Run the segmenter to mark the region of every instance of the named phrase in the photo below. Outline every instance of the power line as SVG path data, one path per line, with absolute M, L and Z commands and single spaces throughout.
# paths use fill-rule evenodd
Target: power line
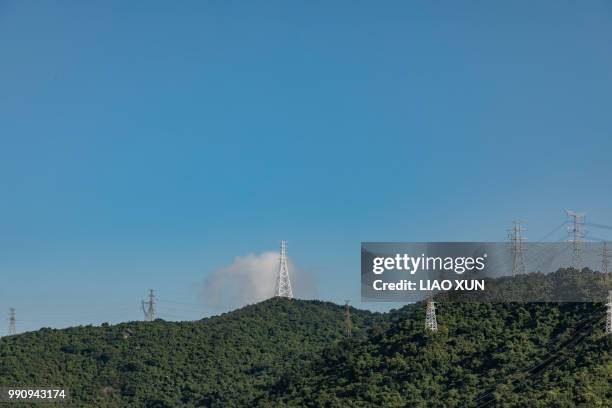
M 159 308 L 162 310 L 166 310 L 207 315 L 211 312 L 199 308 L 203 306 L 201 304 L 179 301 L 172 300 L 166 299 L 162 299 L 155 297 L 155 303 L 157 304 L 161 303 L 166 304 L 162 307 Z M 166 312 L 159 312 L 158 310 L 157 315 L 164 314 Z M 188 306 L 187 308 L 180 306 Z M 173 306 L 177 304 L 179 306 Z
M 550 254 L 551 249 L 553 249 L 557 246 L 559 242 L 566 241 L 569 235 L 567 235 L 553 242 L 547 244 L 537 252 L 533 254 L 528 254 L 529 256 L 526 265 L 530 268 L 537 265 L 537 262 L 541 262 L 540 255 L 546 253 Z M 552 254 L 552 259 L 556 258 L 560 254 L 568 248 L 561 248 Z
M 586 222 L 585 221 L 584 225 L 597 228 L 608 229 L 612 230 L 612 226 L 610 226 L 602 224 Z
M 607 241 L 607 239 L 598 237 L 590 234 L 589 233 L 588 238 L 589 240 L 602 242 Z
M 534 242 L 539 242 L 543 241 L 559 230 L 565 226 L 568 222 L 567 220 L 566 220 L 556 227 L 551 231 L 537 241 Z
M 576 322 L 573 329 L 573 333 L 569 337 L 571 341 L 574 337 L 590 323 L 594 323 L 602 317 L 600 316 L 594 316 L 591 315 Z M 556 342 L 561 339 L 568 336 L 566 332 L 559 332 L 542 347 L 547 350 L 551 349 Z M 508 375 L 510 377 L 518 377 L 524 374 L 535 370 L 544 363 L 540 361 L 530 368 L 526 368 L 517 370 L 513 373 Z M 557 346 L 555 351 L 548 351 L 537 357 L 540 359 L 548 355 L 561 353 L 563 346 L 567 341 L 566 342 Z M 490 395 L 494 392 L 494 389 L 498 384 L 485 388 L 491 391 L 485 393 L 472 402 L 477 402 Z M 485 377 L 490 375 L 485 373 L 475 376 L 478 381 Z M 511 381 L 510 385 L 520 380 L 520 378 L 517 378 Z M 482 403 L 479 407 L 483 406 L 491 401 L 485 401 L 484 405 Z M 589 329 L 594 329 L 594 326 Z
M 202 306 L 201 304 L 193 303 L 178 301 L 164 299 L 156 298 L 156 301 L 159 302 L 171 303 L 188 306 L 195 306 L 199 307 Z
M 167 310 L 166 309 L 173 311 L 177 311 L 193 313 L 199 313 L 204 314 L 208 313 L 202 310 L 189 309 L 177 307 L 170 306 L 172 307 L 164 307 L 163 310 Z
M 595 317 L 591 316 L 577 323 L 573 333 L 569 338 L 569 339 L 562 343 L 553 351 L 544 354 L 544 356 L 548 355 L 551 356 L 547 358 L 528 369 L 517 371 L 509 377 L 517 377 L 512 380 L 507 385 L 512 386 L 517 382 L 521 380 L 523 375 L 528 375 L 540 371 L 550 365 L 561 353 L 565 349 L 575 346 L 593 330 L 594 326 L 588 327 L 589 323 L 594 324 L 601 319 L 601 315 Z M 477 408 L 485 407 L 492 402 L 490 396 L 495 392 L 495 388 L 502 383 L 499 383 L 487 389 L 491 390 L 483 394 L 472 402 L 477 402 L 484 399 L 482 403 L 477 406 Z M 562 334 L 560 332 L 556 338 L 560 338 Z M 587 331 L 583 332 L 585 327 L 587 327 Z

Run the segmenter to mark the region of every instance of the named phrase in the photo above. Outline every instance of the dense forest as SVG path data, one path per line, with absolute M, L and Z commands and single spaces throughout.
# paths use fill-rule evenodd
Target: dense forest
M 0 385 L 50 385 L 67 387 L 76 406 L 132 406 L 136 407 L 197 406 L 223 407 L 236 406 L 248 406 L 265 392 L 265 387 L 275 381 L 288 365 L 305 360 L 342 338 L 343 307 L 328 302 L 273 299 L 218 316 L 193 322 L 168 322 L 161 320 L 150 322 L 131 322 L 117 325 L 87 326 L 59 330 L 45 329 L 0 339 Z M 379 314 L 351 309 L 356 335 L 383 317 Z
M 612 364 L 610 348 L 612 338 L 603 334 L 603 308 L 601 304 L 584 303 L 554 304 L 539 303 L 517 304 L 455 303 L 438 305 L 439 332 L 434 335 L 423 331 L 423 305 L 408 306 L 391 313 L 387 322 L 370 330 L 368 337 L 344 340 L 338 346 L 327 348 L 321 356 L 280 379 L 267 398 L 260 401 L 260 406 L 325 407 L 476 407 L 484 406 L 533 407 L 607 407 L 612 406 Z
M 344 307 L 327 302 L 275 298 L 222 315 L 193 322 L 132 322 L 115 325 L 76 327 L 62 330 L 44 329 L 0 339 L 0 385 L 43 385 L 64 386 L 71 391 L 71 406 L 128 407 L 474 407 L 495 406 L 520 407 L 612 407 L 612 337 L 604 334 L 604 303 L 442 303 L 437 304 L 439 331 L 432 334 L 424 331 L 424 304 L 413 304 L 381 314 L 351 308 L 353 336 L 344 336 Z M 579 279 L 579 271 L 567 271 L 563 274 Z

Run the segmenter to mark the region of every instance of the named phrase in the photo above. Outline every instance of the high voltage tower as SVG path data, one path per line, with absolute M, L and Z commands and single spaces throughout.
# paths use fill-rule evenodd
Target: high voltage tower
M 16 334 L 16 313 L 14 308 L 9 308 L 9 324 L 8 335 L 12 335 Z
M 513 226 L 508 233 L 508 238 L 511 244 L 512 258 L 513 259 L 512 268 L 513 276 L 525 273 L 525 268 L 524 251 L 523 242 L 527 239 L 522 235 L 525 230 L 521 225 L 521 221 L 514 221 Z
M 609 290 L 608 295 L 608 303 L 606 304 L 607 308 L 606 325 L 606 331 L 605 331 L 608 335 L 612 334 L 612 290 Z
M 606 274 L 606 278 L 609 271 L 609 263 L 610 255 L 606 240 L 602 244 L 602 254 L 601 252 L 602 258 L 602 272 Z
M 425 329 L 434 333 L 438 330 L 436 314 L 435 305 L 433 298 L 429 298 L 427 303 L 426 312 Z
M 581 260 L 581 249 L 584 236 L 583 224 L 586 213 L 577 213 L 566 209 L 566 214 L 570 218 L 571 226 L 568 228 L 568 232 L 570 232 L 571 236 L 570 242 L 572 243 L 572 266 L 577 269 L 579 268 Z
M 152 321 L 154 320 L 155 312 L 155 301 L 154 290 L 150 288 L 149 293 L 148 301 L 142 300 L 141 304 L 143 313 L 144 313 L 144 320 L 147 321 Z
M 345 307 L 344 315 L 345 331 L 346 336 L 349 337 L 352 335 L 352 323 L 351 319 L 350 312 L 349 300 L 346 300 Z
M 293 295 L 289 276 L 288 271 L 286 255 L 286 241 L 282 239 L 280 247 L 280 258 L 279 273 L 276 281 L 275 290 L 275 296 L 279 297 L 283 297 L 291 299 L 293 298 Z

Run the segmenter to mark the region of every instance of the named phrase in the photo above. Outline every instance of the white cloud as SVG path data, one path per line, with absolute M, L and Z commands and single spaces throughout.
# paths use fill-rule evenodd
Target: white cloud
M 279 254 L 275 252 L 266 252 L 259 254 L 250 254 L 235 257 L 232 263 L 211 273 L 206 279 L 203 293 L 204 301 L 208 306 L 218 309 L 234 308 L 249 304 L 260 302 L 273 296 L 275 284 L 279 266 Z M 296 269 L 289 257 L 288 265 L 294 296 L 307 297 L 314 295 L 312 280 L 303 273 Z

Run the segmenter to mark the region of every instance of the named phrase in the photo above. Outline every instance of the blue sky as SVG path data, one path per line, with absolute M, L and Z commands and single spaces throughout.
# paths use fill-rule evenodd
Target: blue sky
M 211 313 L 201 296 L 206 277 L 239 257 L 277 249 L 279 239 L 288 239 L 291 260 L 314 281 L 316 297 L 333 300 L 359 299 L 359 241 L 503 240 L 512 219 L 525 220 L 528 238 L 538 239 L 564 220 L 564 208 L 586 211 L 590 220 L 612 225 L 611 161 L 612 145 L 612 7 L 609 2 L 397 2 L 273 2 L 150 2 L 146 4 L 1 1 L 0 6 L 0 274 L 0 312 L 16 307 L 21 329 L 142 318 L 138 307 L 148 288 L 155 288 L 160 298 L 186 303 L 185 310 L 159 305 L 168 317 L 196 318 L 195 309 Z

